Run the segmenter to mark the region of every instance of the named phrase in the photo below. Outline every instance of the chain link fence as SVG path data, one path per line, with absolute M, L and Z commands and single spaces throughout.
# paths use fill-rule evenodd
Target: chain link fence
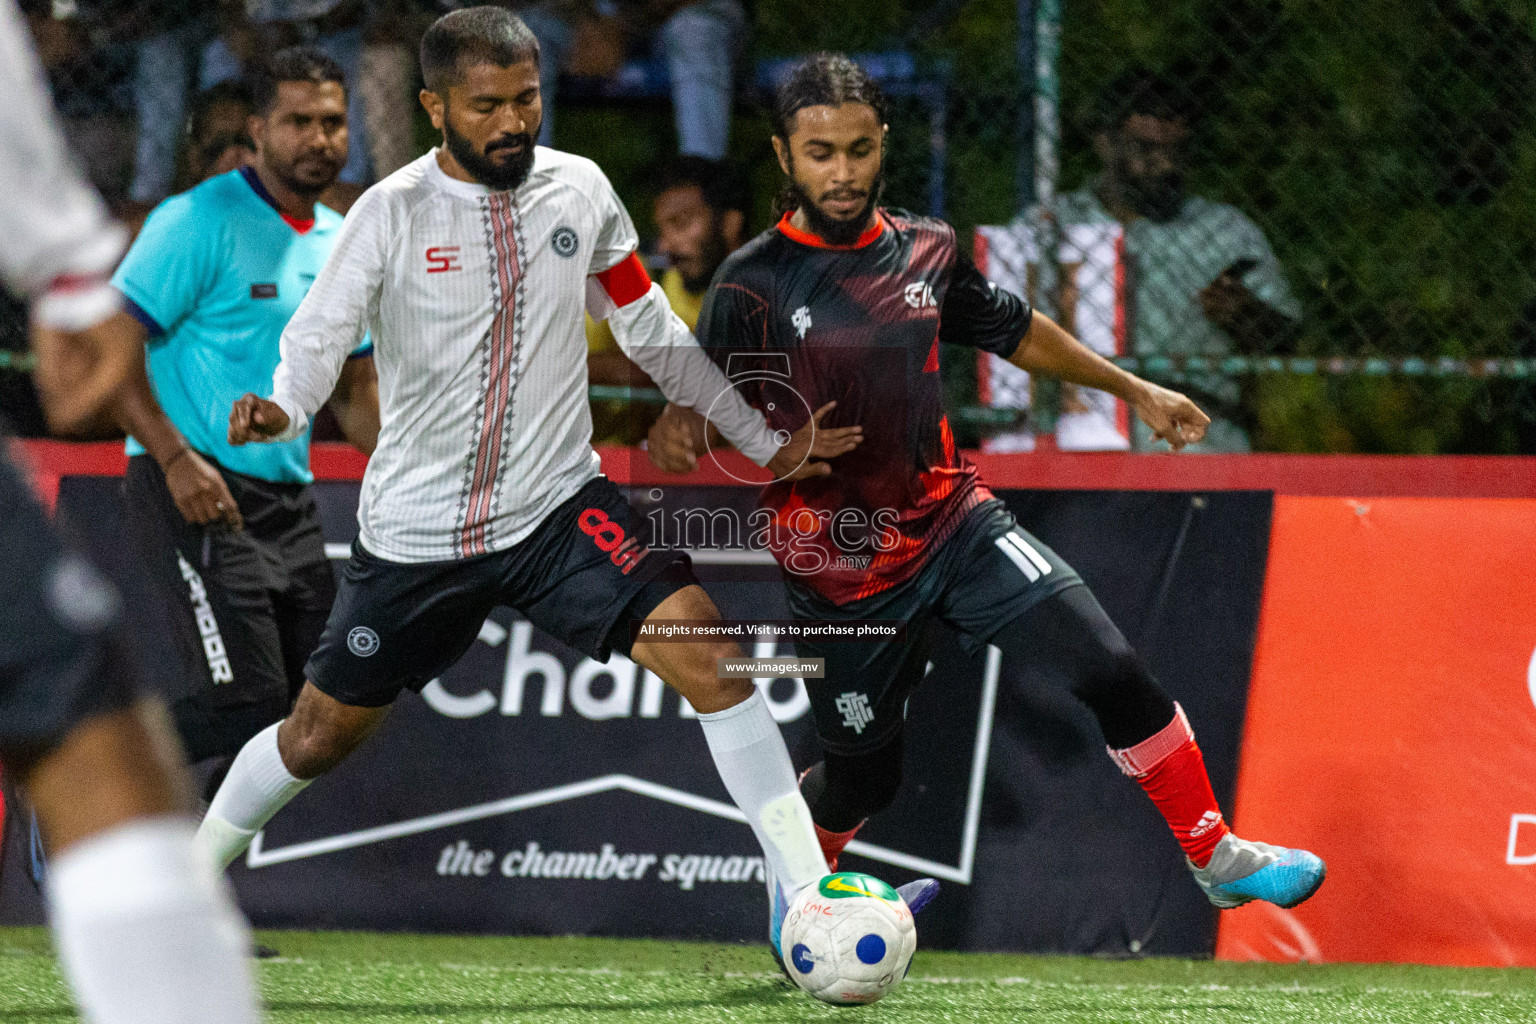
M 1019 289 L 1107 354 L 1197 396 L 1219 418 L 1211 447 L 1223 450 L 1536 453 L 1536 407 L 1528 371 L 1536 352 L 1536 10 L 1512 0 L 1364 1 L 1268 0 L 759 0 L 746 7 L 728 152 L 753 182 L 752 230 L 764 228 L 777 183 L 765 103 L 779 61 L 823 47 L 862 55 L 894 97 L 887 201 L 951 219 L 993 279 Z M 353 156 L 334 204 L 423 151 L 434 139 L 416 104 L 415 42 L 430 20 L 455 3 L 424 0 L 24 0 L 69 138 L 108 201 L 132 224 L 162 197 L 248 157 L 241 81 L 264 55 L 291 41 L 316 42 L 344 64 L 352 87 Z M 604 19 L 627 3 L 556 4 L 579 30 L 563 61 L 553 143 L 600 161 L 649 237 L 656 168 L 678 147 L 661 36 L 603 34 Z M 946 353 L 945 374 L 962 441 L 998 448 L 1142 446 L 1124 411 L 1095 397 L 1024 380 L 961 350 Z M 27 427 L 25 359 L 0 361 L 0 408 Z M 24 350 L 23 314 L 14 303 L 0 309 L 0 349 Z

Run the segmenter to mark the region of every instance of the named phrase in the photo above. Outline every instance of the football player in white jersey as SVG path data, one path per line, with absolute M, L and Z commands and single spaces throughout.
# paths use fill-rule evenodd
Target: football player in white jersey
M 824 407 L 795 435 L 773 434 L 702 351 L 637 259 L 634 227 L 603 173 L 589 160 L 535 146 L 541 115 L 537 41 L 520 20 L 499 6 L 448 13 L 430 28 L 421 42 L 424 104 L 444 144 L 371 188 L 352 208 L 330 259 L 284 332 L 271 398 L 246 395 L 231 412 L 230 441 L 237 444 L 294 437 L 329 395 L 346 355 L 368 331 L 376 345 L 382 430 L 364 480 L 356 541 L 323 639 L 307 666 L 306 684 L 290 717 L 251 740 L 240 752 L 198 833 L 221 865 L 234 859 L 275 812 L 372 734 L 403 687 L 418 690 L 464 654 L 494 605 L 513 606 L 543 630 L 600 661 L 619 650 L 675 687 L 696 709 L 721 778 L 758 837 L 783 900 L 828 871 L 784 744 L 763 696 L 749 681 L 719 679 L 716 658 L 739 656 L 735 643 L 657 643 L 632 640 L 632 621 L 719 618 L 683 553 L 648 549 L 645 528 L 592 452 L 583 312 L 608 319 L 623 350 L 679 405 L 706 410 L 737 449 L 785 479 L 827 473 L 826 459 L 852 449 L 863 436 L 859 427 L 816 431 Z
M 0 575 L 7 597 L 0 605 L 0 759 L 7 774 L 25 785 L 35 807 L 49 853 L 48 907 L 61 966 L 87 1021 L 102 1024 L 253 1024 L 260 1017 L 248 961 L 249 936 L 222 883 L 194 845 L 188 782 L 163 707 L 139 695 L 122 638 L 121 599 L 98 571 L 60 540 L 17 469 L 5 458 L 6 438 L 0 433 Z M 52 430 L 74 434 L 110 427 L 119 394 L 143 348 L 115 317 L 120 302 L 107 280 L 127 240 L 68 157 L 21 14 L 10 0 L 0 0 L 0 221 L 0 281 L 30 299 L 38 390 Z

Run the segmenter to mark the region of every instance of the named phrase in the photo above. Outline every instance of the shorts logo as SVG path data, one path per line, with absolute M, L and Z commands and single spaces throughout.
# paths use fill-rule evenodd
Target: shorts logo
M 232 667 L 203 579 L 178 551 L 177 558 L 181 574 L 189 589 L 189 597 L 212 681 L 215 685 L 232 683 L 234 679 Z
M 276 283 L 258 283 L 250 285 L 250 298 L 254 300 L 274 299 L 278 297 L 278 289 Z
M 843 716 L 843 725 L 861 735 L 864 730 L 874 719 L 874 715 L 869 705 L 867 694 L 856 692 L 845 692 L 835 700 L 835 707 Z
M 625 576 L 649 553 L 649 548 L 641 548 L 637 539 L 627 535 L 622 525 L 612 520 L 603 509 L 589 508 L 579 514 L 577 521 L 578 528 L 593 539 L 594 544 L 602 551 L 609 553 L 610 561 L 621 569 Z
M 570 228 L 562 226 L 555 231 L 551 239 L 551 245 L 556 254 L 565 258 L 573 256 L 577 250 L 579 241 L 576 232 Z
M 380 646 L 380 641 L 376 632 L 367 626 L 356 626 L 348 633 L 347 640 L 348 649 L 355 655 L 359 657 L 368 657 L 376 653 Z

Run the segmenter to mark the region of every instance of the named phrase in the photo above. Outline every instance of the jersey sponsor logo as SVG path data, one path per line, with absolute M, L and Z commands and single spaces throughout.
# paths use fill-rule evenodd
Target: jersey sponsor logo
M 426 249 L 425 254 L 428 274 L 462 270 L 462 265 L 459 261 L 461 246 L 434 246 Z
M 906 303 L 911 307 L 917 309 L 937 307 L 936 299 L 931 285 L 925 282 L 913 282 L 905 287 L 903 294 Z
M 622 525 L 612 520 L 604 510 L 596 508 L 587 508 L 577 518 L 578 529 L 593 539 L 594 544 L 601 550 L 609 554 L 610 561 L 626 576 L 649 552 L 650 548 L 642 548 L 635 537 L 627 535 Z
M 355 655 L 359 657 L 369 657 L 376 653 L 380 646 L 380 640 L 376 632 L 367 626 L 357 626 L 349 631 L 347 638 L 348 649 Z
M 276 299 L 278 296 L 278 289 L 276 283 L 258 283 L 250 285 L 250 298 L 254 300 Z
M 796 329 L 798 337 L 803 340 L 812 324 L 811 314 L 807 306 L 802 306 L 795 310 L 791 317 L 792 326 Z
M 226 684 L 234 681 L 232 667 L 204 582 L 199 574 L 178 551 L 177 558 L 181 574 L 188 586 L 193 612 L 213 684 Z
M 560 226 L 551 237 L 551 246 L 557 255 L 566 258 L 573 256 L 577 251 L 579 240 L 575 231 L 567 226 Z
M 843 716 L 842 725 L 853 730 L 860 736 L 864 730 L 874 719 L 874 714 L 871 708 L 866 694 L 857 692 L 845 692 L 836 699 L 835 707 Z

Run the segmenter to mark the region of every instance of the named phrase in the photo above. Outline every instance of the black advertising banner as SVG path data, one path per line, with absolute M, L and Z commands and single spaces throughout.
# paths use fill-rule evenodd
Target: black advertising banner
M 231 874 L 243 906 L 258 926 L 648 936 L 760 941 L 767 931 L 760 851 L 720 783 L 692 712 L 654 676 L 617 655 L 603 665 L 570 651 L 506 609 L 496 611 L 466 657 L 420 695 L 404 694 L 377 735 L 276 817 Z M 932 670 L 909 704 L 908 765 L 898 804 L 866 826 L 844 863 L 899 883 L 922 874 L 940 877 L 947 889 L 919 923 L 925 946 L 1209 955 L 1215 922 L 1183 868 L 1177 846 L 1137 787 L 1117 774 L 1085 709 L 1075 706 L 1063 685 L 987 652 L 968 659 L 945 629 L 932 630 Z M 1077 567 L 1194 722 L 1220 797 L 1230 798 L 1264 568 L 1270 501 L 1268 494 L 1012 492 L 1003 495 L 1030 529 Z M 629 496 L 671 545 L 695 550 L 695 567 L 727 619 L 788 619 L 778 569 L 767 555 L 742 545 L 753 496 L 747 488 L 637 488 Z M 112 573 L 131 587 L 135 568 L 123 549 L 119 483 L 106 478 L 70 478 L 60 488 L 60 509 Z M 761 680 L 798 767 L 818 758 L 802 682 Z M 356 483 L 324 482 L 316 486 L 331 552 L 339 561 L 355 531 Z M 134 607 L 134 626 L 149 665 L 155 665 L 155 611 Z M 792 655 L 789 640 L 749 643 L 750 656 Z

